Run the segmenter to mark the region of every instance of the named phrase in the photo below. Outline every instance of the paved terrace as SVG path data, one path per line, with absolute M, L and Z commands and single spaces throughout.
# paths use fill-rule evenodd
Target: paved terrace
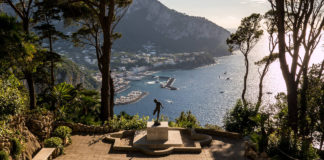
M 147 160 L 152 159 L 157 160 L 215 160 L 213 159 L 222 160 L 244 160 L 244 141 L 242 140 L 225 138 L 221 137 L 214 137 L 210 147 L 204 147 L 200 154 L 193 154 L 177 153 L 165 156 L 148 156 L 141 153 L 129 152 L 116 152 L 111 149 L 112 145 L 111 143 L 105 143 L 101 141 L 105 135 L 73 135 L 72 138 L 72 144 L 64 149 L 65 154 L 60 156 L 55 159 L 58 160 L 136 160 L 143 159 Z

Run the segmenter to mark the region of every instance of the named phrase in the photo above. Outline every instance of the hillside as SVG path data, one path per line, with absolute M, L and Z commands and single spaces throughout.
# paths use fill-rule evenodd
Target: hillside
M 122 34 L 122 38 L 114 42 L 113 49 L 115 52 L 124 51 L 134 53 L 151 52 L 162 53 L 197 52 L 208 52 L 216 57 L 218 56 L 231 55 L 227 50 L 226 40 L 230 33 L 230 32 L 206 19 L 205 18 L 189 16 L 168 8 L 157 0 L 134 0 L 127 13 L 123 18 L 115 30 Z M 65 40 L 58 40 L 54 45 L 57 52 L 70 58 L 77 63 L 92 69 L 97 69 L 95 52 L 95 48 L 87 46 L 83 48 L 74 47 L 72 43 Z M 71 34 L 76 28 L 74 27 L 64 28 L 63 21 L 57 24 L 59 30 L 63 30 L 67 34 Z
M 134 0 L 126 15 L 117 27 L 117 31 L 122 32 L 122 38 L 116 41 L 114 47 L 116 50 L 129 51 L 142 51 L 171 52 L 190 52 L 203 51 L 212 53 L 215 56 L 219 56 L 228 55 L 227 48 L 225 41 L 230 34 L 228 31 L 204 18 L 189 16 L 170 9 L 165 6 L 157 0 Z

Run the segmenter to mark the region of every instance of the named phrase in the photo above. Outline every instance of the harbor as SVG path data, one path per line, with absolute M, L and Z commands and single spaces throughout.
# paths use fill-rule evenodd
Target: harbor
M 129 85 L 130 81 L 125 80 L 122 78 L 114 78 L 113 80 L 115 89 L 115 93 L 119 93 L 124 91 L 128 89 L 129 88 L 131 87 Z
M 122 105 L 134 103 L 140 100 L 149 94 L 148 93 L 148 92 L 135 91 L 131 91 L 127 96 L 120 96 L 120 98 L 116 98 L 115 101 L 115 105 Z

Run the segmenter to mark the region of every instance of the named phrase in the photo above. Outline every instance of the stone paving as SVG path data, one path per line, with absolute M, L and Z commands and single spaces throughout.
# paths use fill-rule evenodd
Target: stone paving
M 213 159 L 222 160 L 244 160 L 244 144 L 243 140 L 231 139 L 226 138 L 214 137 L 210 147 L 205 147 L 200 154 L 192 154 L 178 153 L 165 156 L 147 156 L 141 153 L 128 152 L 118 152 L 111 150 L 112 143 L 105 143 L 101 141 L 104 135 L 73 135 L 72 138 L 72 144 L 68 146 L 64 149 L 65 154 L 60 156 L 55 159 L 58 160 L 133 160 L 142 159 L 149 160 L 153 159 L 166 160 L 215 160 Z

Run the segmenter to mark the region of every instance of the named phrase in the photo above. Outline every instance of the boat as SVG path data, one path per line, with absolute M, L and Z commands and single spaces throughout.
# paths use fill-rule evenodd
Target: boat
M 145 83 L 149 84 L 155 84 L 157 82 L 155 81 L 149 81 Z
M 166 102 L 172 104 L 174 102 L 171 100 L 167 99 Z

